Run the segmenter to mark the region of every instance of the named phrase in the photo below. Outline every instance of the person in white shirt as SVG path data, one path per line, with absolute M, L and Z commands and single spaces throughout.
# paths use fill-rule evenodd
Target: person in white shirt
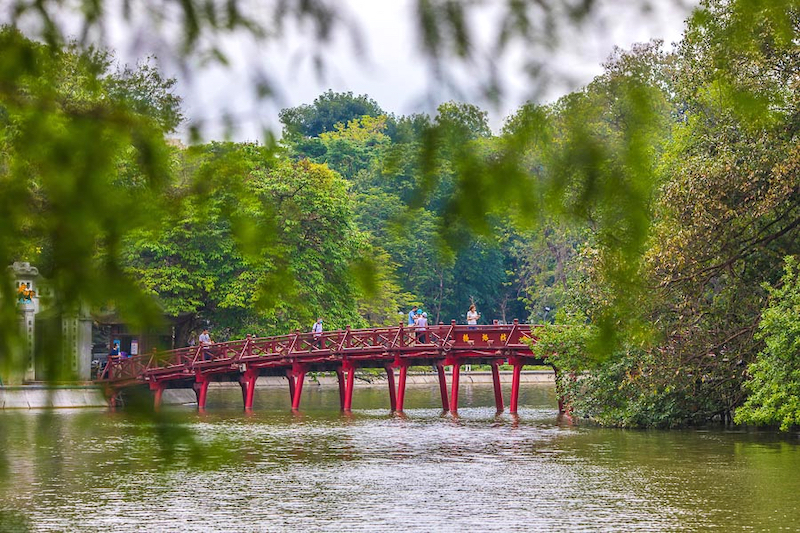
M 472 304 L 467 312 L 466 316 L 467 320 L 467 324 L 470 326 L 477 326 L 477 321 L 481 316 L 476 310 L 476 305 Z M 474 329 L 473 327 L 469 329 Z
M 208 329 L 204 329 L 201 334 L 198 338 L 199 345 L 203 348 L 203 360 L 210 360 L 214 357 L 211 352 L 208 348 L 212 343 Z
M 319 348 L 322 348 L 323 319 L 320 316 L 312 327 L 312 331 L 316 346 Z

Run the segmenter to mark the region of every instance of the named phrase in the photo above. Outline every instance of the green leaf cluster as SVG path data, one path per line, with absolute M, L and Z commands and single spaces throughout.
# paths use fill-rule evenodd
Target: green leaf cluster
M 758 359 L 747 368 L 750 378 L 746 384 L 750 394 L 744 404 L 735 411 L 735 422 L 762 425 L 778 425 L 784 432 L 800 426 L 800 268 L 796 257 L 786 257 L 784 275 L 775 287 L 766 286 L 771 300 L 762 315 L 756 336 L 764 342 L 764 348 L 758 355 Z

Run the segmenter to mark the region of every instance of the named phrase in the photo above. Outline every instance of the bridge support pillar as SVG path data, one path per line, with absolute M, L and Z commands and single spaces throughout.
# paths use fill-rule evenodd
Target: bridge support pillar
M 340 410 L 344 410 L 345 398 L 345 376 L 343 371 L 340 366 L 336 371 L 338 382 L 339 392 L 340 406 Z
M 193 385 L 193 389 L 196 395 L 198 406 L 198 411 L 204 411 L 206 407 L 207 393 L 210 380 L 206 377 L 197 375 L 196 381 Z
M 292 371 L 293 376 L 296 376 L 296 379 L 292 401 L 292 410 L 295 411 L 299 410 L 302 394 L 304 379 L 307 370 L 305 366 L 300 364 L 295 363 L 293 366 Z
M 385 368 L 387 374 L 388 386 L 389 390 L 390 408 L 393 413 L 397 410 L 397 402 L 395 386 L 394 375 L 394 371 L 392 365 L 387 365 Z
M 254 392 L 256 383 L 259 373 L 258 369 L 247 369 L 239 378 L 240 385 L 242 389 L 244 408 L 249 411 L 253 409 Z
M 446 412 L 450 410 L 450 407 L 448 401 L 447 387 L 446 378 L 443 365 L 440 361 L 436 366 L 438 375 L 440 389 L 440 393 L 442 402 L 442 409 Z
M 150 390 L 154 391 L 154 409 L 159 410 L 161 406 L 162 402 L 163 391 L 166 389 L 166 382 L 152 382 L 151 380 L 150 385 Z
M 517 414 L 518 409 L 518 405 L 521 371 L 523 366 L 521 361 L 516 360 L 512 362 L 513 366 L 512 385 L 510 403 L 510 414 Z
M 290 399 L 290 403 L 292 403 L 295 395 L 295 379 L 291 369 L 286 369 L 286 377 L 288 382 L 289 388 Z
M 351 410 L 352 402 L 352 398 L 354 386 L 354 380 L 356 367 L 352 363 L 346 362 L 343 364 L 343 368 L 347 373 L 347 377 L 345 385 L 344 411 L 348 412 Z
M 111 411 L 115 410 L 119 402 L 119 398 L 120 392 L 119 390 L 107 387 L 105 393 L 108 402 L 108 406 Z
M 459 391 L 460 372 L 461 364 L 461 360 L 456 360 L 452 362 L 452 371 L 451 394 L 450 409 L 453 413 L 457 413 L 458 409 Z
M 500 380 L 499 371 L 499 361 L 493 361 L 491 365 L 492 374 L 494 390 L 495 400 L 497 412 L 500 413 L 504 411 L 504 405 Z
M 397 397 L 397 411 L 402 412 L 404 409 L 404 401 L 406 385 L 408 366 L 404 364 L 400 366 L 400 371 L 398 384 Z

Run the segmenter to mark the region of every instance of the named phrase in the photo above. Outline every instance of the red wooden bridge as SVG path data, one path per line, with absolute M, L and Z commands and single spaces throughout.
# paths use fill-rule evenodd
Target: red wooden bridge
M 402 325 L 398 327 L 336 330 L 320 334 L 300 333 L 264 338 L 249 337 L 239 340 L 123 358 L 111 358 L 96 381 L 103 384 L 113 405 L 124 391 L 133 387 L 147 387 L 154 392 L 156 408 L 160 405 L 163 391 L 168 388 L 192 388 L 196 393 L 199 410 L 205 409 L 208 386 L 211 381 L 240 382 L 245 409 L 252 410 L 255 385 L 259 376 L 286 376 L 293 410 L 300 409 L 304 378 L 307 372 L 334 372 L 338 375 L 341 410 L 351 410 L 355 371 L 359 368 L 384 368 L 387 374 L 390 403 L 392 411 L 403 411 L 408 366 L 431 366 L 437 369 L 443 410 L 458 411 L 459 371 L 463 364 L 489 364 L 492 371 L 497 412 L 504 409 L 498 366 L 507 363 L 514 367 L 509 409 L 512 414 L 517 412 L 522 365 L 541 365 L 547 362 L 531 353 L 531 345 L 536 342 L 535 326 L 519 324 L 516 320 L 509 325 L 473 326 L 451 324 L 426 327 L 424 333 Z M 448 397 L 444 366 L 452 367 L 451 391 Z M 395 383 L 395 369 L 399 370 L 399 380 Z

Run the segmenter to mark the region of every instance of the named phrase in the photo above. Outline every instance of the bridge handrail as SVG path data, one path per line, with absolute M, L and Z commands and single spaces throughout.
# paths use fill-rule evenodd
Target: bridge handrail
M 258 358 L 273 356 L 281 358 L 295 358 L 310 354 L 326 354 L 346 356 L 354 347 L 367 351 L 371 348 L 381 348 L 388 351 L 416 346 L 418 329 L 401 324 L 400 326 L 333 330 L 316 335 L 310 332 L 296 332 L 289 334 L 267 337 L 255 337 L 249 335 L 245 338 L 215 343 L 208 346 L 186 347 L 123 358 L 109 358 L 97 381 L 142 380 L 148 372 L 183 367 L 188 369 L 209 362 L 225 361 L 236 364 L 243 360 L 252 360 L 254 355 Z M 496 338 L 501 344 L 495 344 L 493 340 L 478 343 L 474 348 L 508 348 L 513 345 L 522 344 L 523 337 L 533 337 L 533 329 L 538 326 L 514 323 L 507 325 L 461 325 L 453 322 L 447 325 L 441 324 L 427 327 L 425 331 L 428 335 L 426 344 L 446 352 L 457 346 L 463 348 L 464 344 L 459 342 L 459 335 L 468 337 L 474 333 L 481 335 L 483 339 Z

